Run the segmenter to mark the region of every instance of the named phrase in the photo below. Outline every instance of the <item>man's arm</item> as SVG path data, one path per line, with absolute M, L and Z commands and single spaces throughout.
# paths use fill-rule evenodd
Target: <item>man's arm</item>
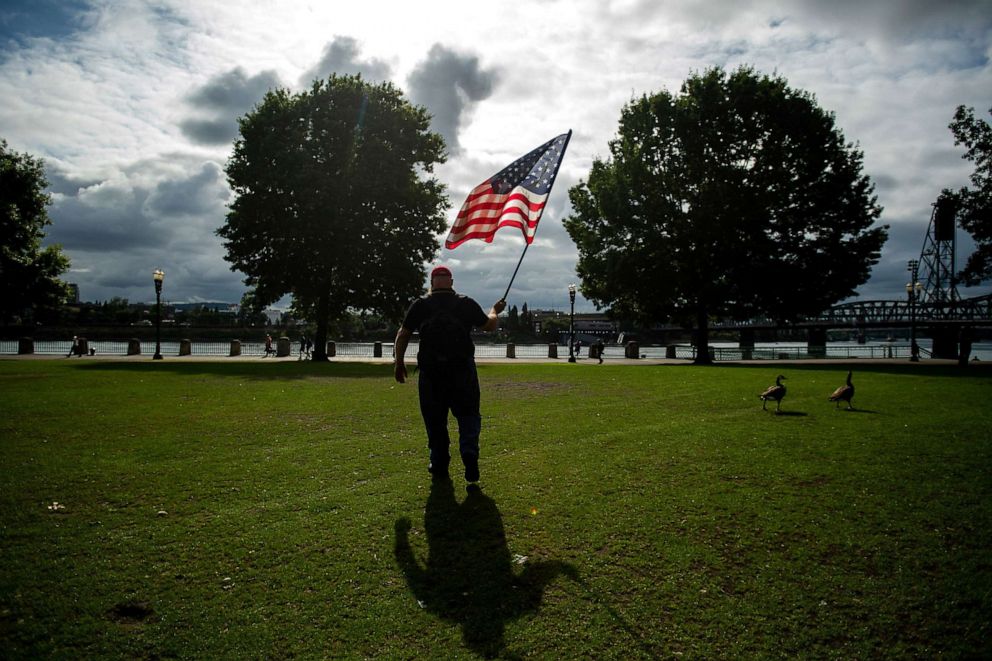
M 488 314 L 488 320 L 480 329 L 484 331 L 492 331 L 498 329 L 498 315 L 506 308 L 506 301 L 501 299 L 494 304 Z
M 407 375 L 404 359 L 412 332 L 405 327 L 401 326 L 397 333 L 394 343 L 394 376 L 396 381 L 400 383 L 404 383 L 406 379 Z

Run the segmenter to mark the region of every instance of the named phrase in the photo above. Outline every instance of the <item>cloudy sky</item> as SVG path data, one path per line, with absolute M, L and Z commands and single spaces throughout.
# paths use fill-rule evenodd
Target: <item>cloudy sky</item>
M 881 262 L 859 293 L 864 300 L 902 296 L 907 260 L 919 256 L 934 200 L 943 188 L 965 186 L 972 169 L 946 127 L 959 103 L 971 106 L 985 120 L 992 105 L 992 14 L 986 1 L 876 0 L 669 0 L 536 0 L 505 3 L 237 0 L 4 0 L 0 7 L 0 132 L 11 148 L 44 158 L 54 199 L 48 240 L 62 244 L 74 264 L 68 280 L 79 283 L 82 300 L 154 300 L 151 271 L 166 271 L 165 296 L 172 301 L 238 301 L 244 291 L 241 274 L 230 271 L 215 230 L 223 223 L 230 196 L 223 170 L 236 130 L 236 120 L 274 86 L 298 90 L 331 73 L 361 73 L 367 80 L 391 80 L 415 102 L 427 106 L 452 155 L 438 173 L 449 188 L 453 217 L 468 190 L 528 150 L 571 128 L 574 133 L 547 210 L 509 298 L 511 304 L 564 309 L 578 253 L 560 224 L 569 211 L 567 189 L 587 176 L 593 158 L 605 156 L 623 105 L 634 97 L 663 89 L 676 91 L 688 74 L 714 66 L 733 68 L 743 64 L 785 77 L 791 86 L 813 92 L 821 106 L 834 113 L 845 138 L 860 145 L 891 231 Z M 470 242 L 438 258 L 454 267 L 456 288 L 488 304 L 500 297 L 523 247 L 521 238 L 504 229 L 493 244 Z M 959 231 L 958 266 L 970 251 L 970 238 Z M 962 291 L 966 296 L 989 292 L 989 286 Z M 577 309 L 594 309 L 580 297 Z

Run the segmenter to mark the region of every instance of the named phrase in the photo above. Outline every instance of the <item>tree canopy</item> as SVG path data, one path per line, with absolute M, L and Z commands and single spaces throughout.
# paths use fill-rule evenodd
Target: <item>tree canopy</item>
M 0 302 L 0 316 L 5 324 L 28 311 L 57 306 L 63 303 L 68 293 L 67 284 L 58 279 L 69 267 L 69 260 L 58 245 L 42 247 L 46 226 L 52 224 L 46 210 L 51 201 L 45 190 L 48 186 L 42 161 L 27 154 L 9 150 L 6 140 L 0 140 L 0 288 L 3 292 Z
M 955 195 L 958 205 L 958 218 L 961 226 L 971 234 L 977 243 L 976 251 L 972 254 L 960 276 L 967 283 L 973 285 L 992 279 L 992 124 L 974 116 L 974 109 L 963 106 L 958 107 L 949 128 L 954 136 L 956 145 L 963 145 L 968 149 L 962 157 L 974 163 L 976 169 L 970 177 L 973 188 L 963 187 Z
M 862 153 L 844 139 L 831 114 L 821 109 L 810 94 L 791 89 L 783 78 L 760 75 L 746 67 L 729 73 L 717 68 L 688 77 L 678 94 L 663 91 L 633 100 L 622 109 L 617 136 L 610 143 L 610 157 L 595 160 L 587 180 L 569 190 L 573 213 L 564 223 L 579 252 L 578 270 L 584 296 L 614 314 L 648 323 L 672 320 L 697 326 L 697 362 L 708 362 L 708 318 L 744 319 L 766 315 L 783 322 L 818 312 L 855 293 L 854 288 L 867 280 L 887 235 L 887 227 L 872 227 L 881 213 L 869 178 L 862 173 Z
M 424 265 L 440 248 L 437 237 L 446 225 L 447 197 L 442 184 L 432 176 L 434 165 L 445 160 L 443 138 L 429 130 L 430 118 L 426 110 L 412 105 L 389 83 L 372 85 L 355 76 L 333 76 L 296 95 L 282 89 L 270 91 L 255 109 L 239 120 L 240 136 L 225 170 L 236 197 L 218 234 L 223 238 L 231 268 L 244 273 L 256 304 L 269 304 L 291 293 L 295 313 L 317 322 L 315 359 L 326 358 L 327 322 L 351 310 L 373 311 L 398 320 L 411 299 L 421 294 L 426 276 Z

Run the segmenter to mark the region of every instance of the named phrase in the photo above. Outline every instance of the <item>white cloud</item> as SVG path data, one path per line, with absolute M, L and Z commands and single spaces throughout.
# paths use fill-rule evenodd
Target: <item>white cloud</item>
M 575 132 L 548 210 L 510 294 L 512 303 L 565 308 L 567 283 L 574 281 L 575 250 L 561 226 L 569 186 L 586 176 L 593 158 L 605 156 L 623 104 L 635 96 L 665 88 L 676 91 L 689 73 L 713 66 L 752 65 L 815 94 L 821 106 L 834 112 L 847 139 L 859 143 L 892 232 L 881 262 L 861 292 L 866 299 L 899 295 L 907 258 L 919 255 L 931 205 L 942 188 L 965 185 L 972 166 L 961 159 L 947 126 L 957 104 L 973 105 L 983 116 L 992 104 L 992 15 L 982 0 L 943 3 L 915 0 L 889 3 L 749 0 L 714 2 L 708 0 L 544 1 L 499 7 L 446 0 L 425 6 L 414 3 L 213 2 L 201 0 L 96 0 L 42 20 L 10 19 L 0 37 L 0 133 L 13 148 L 45 157 L 57 197 L 51 239 L 64 242 L 84 298 L 126 297 L 147 301 L 151 268 L 164 267 L 171 300 L 240 297 L 240 275 L 229 272 L 215 229 L 223 223 L 228 191 L 222 172 L 235 122 L 269 86 L 337 71 L 391 79 L 433 110 L 454 148 L 452 159 L 437 172 L 449 188 L 454 215 L 468 190 L 528 150 L 570 128 Z M 524 245 L 504 229 L 493 244 L 471 243 L 438 257 L 453 264 L 458 288 L 486 303 L 501 295 Z

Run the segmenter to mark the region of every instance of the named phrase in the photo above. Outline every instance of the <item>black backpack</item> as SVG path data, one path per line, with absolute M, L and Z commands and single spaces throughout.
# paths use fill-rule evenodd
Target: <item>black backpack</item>
M 422 369 L 441 369 L 447 367 L 457 367 L 468 363 L 474 355 L 474 348 L 470 336 L 470 329 L 457 317 L 457 309 L 466 297 L 461 295 L 433 295 L 426 299 L 429 311 L 427 319 L 419 326 L 419 348 L 417 356 L 418 364 Z

